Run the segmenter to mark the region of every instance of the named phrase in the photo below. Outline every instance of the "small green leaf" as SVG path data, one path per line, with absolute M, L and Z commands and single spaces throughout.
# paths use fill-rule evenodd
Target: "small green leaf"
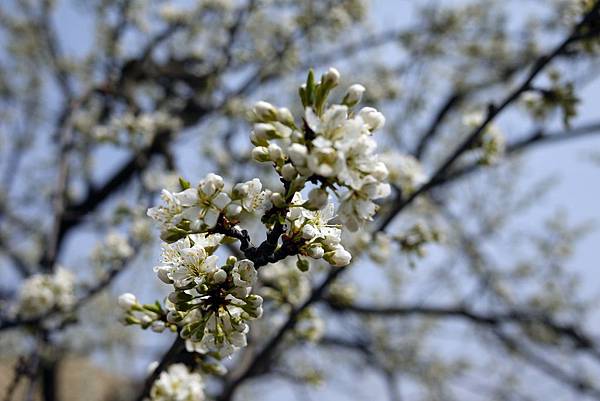
M 181 187 L 182 190 L 185 190 L 191 188 L 191 186 L 190 182 L 183 178 L 184 177 L 179 177 L 179 183 Z

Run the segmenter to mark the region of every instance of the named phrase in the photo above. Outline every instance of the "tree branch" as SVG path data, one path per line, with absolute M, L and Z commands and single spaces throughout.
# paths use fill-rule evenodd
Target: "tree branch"
M 395 201 L 395 205 L 389 214 L 380 223 L 378 229 L 384 231 L 390 223 L 394 220 L 395 216 L 415 199 L 436 185 L 443 177 L 457 159 L 472 147 L 491 122 L 515 101 L 526 91 L 529 89 L 532 82 L 554 59 L 562 55 L 569 50 L 569 46 L 581 38 L 580 34 L 583 28 L 598 18 L 598 14 L 600 7 L 600 1 L 597 1 L 592 8 L 573 29 L 568 37 L 564 40 L 550 52 L 538 58 L 521 84 L 504 98 L 498 106 L 490 104 L 484 121 L 469 134 L 435 171 L 427 182 L 406 198 L 400 198 Z

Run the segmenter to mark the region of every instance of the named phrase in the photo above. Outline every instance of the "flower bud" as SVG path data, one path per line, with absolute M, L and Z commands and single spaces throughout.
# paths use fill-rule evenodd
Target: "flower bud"
M 310 224 L 307 224 L 303 226 L 301 230 L 302 238 L 306 240 L 311 240 L 319 235 L 319 231 L 315 226 Z
M 365 91 L 365 87 L 359 84 L 354 84 L 348 88 L 348 90 L 342 102 L 345 106 L 352 107 L 360 102 Z
M 308 152 L 307 147 L 301 144 L 295 143 L 288 148 L 288 152 L 289 156 L 293 163 L 297 166 L 301 166 L 305 165 Z
M 152 322 L 151 326 L 151 330 L 157 333 L 160 333 L 164 331 L 166 327 L 166 326 L 164 322 L 159 320 L 155 320 L 157 321 Z
M 260 121 L 271 121 L 275 120 L 277 116 L 277 112 L 274 106 L 266 101 L 260 101 L 255 104 L 254 108 L 254 112 L 257 117 Z
M 251 134 L 251 139 L 252 143 L 256 146 L 268 146 L 268 140 L 276 136 L 276 131 L 272 124 L 266 123 L 258 123 L 254 125 L 253 130 Z
M 273 205 L 278 208 L 282 208 L 285 207 L 286 203 L 284 198 L 282 194 L 275 192 L 271 195 L 270 199 Z
M 137 299 L 135 295 L 130 293 L 123 293 L 125 294 L 121 294 L 118 298 L 118 304 L 122 309 L 127 311 L 129 310 L 134 306 L 138 304 L 138 303 Z
M 250 306 L 254 308 L 260 307 L 263 303 L 263 299 L 260 295 L 252 294 L 247 297 L 246 296 L 245 302 Z
M 172 284 L 173 282 L 169 276 L 169 272 L 171 271 L 171 268 L 167 266 L 155 266 L 154 270 L 160 280 L 166 284 Z
M 291 126 L 291 127 L 295 126 L 295 123 L 294 118 L 292 114 L 289 109 L 285 108 L 279 108 L 277 111 L 277 120 L 283 124 L 287 126 Z
M 300 271 L 305 272 L 309 270 L 310 266 L 310 264 L 308 260 L 299 258 L 297 261 L 296 266 Z
M 260 146 L 254 148 L 251 153 L 253 160 L 260 162 L 268 162 L 270 161 L 269 152 L 267 148 L 267 147 Z
M 280 172 L 283 179 L 287 181 L 292 181 L 297 175 L 297 171 L 291 163 L 288 163 L 283 165 Z
M 218 284 L 225 282 L 227 278 L 227 273 L 225 270 L 221 269 L 220 269 L 214 273 L 213 276 L 213 281 Z
M 269 158 L 274 162 L 276 162 L 283 159 L 283 152 L 280 146 L 276 144 L 272 143 L 268 145 Z
M 326 86 L 328 88 L 332 88 L 336 86 L 337 86 L 338 82 L 339 82 L 340 74 L 337 69 L 336 69 L 332 67 L 322 76 L 322 84 Z
M 371 107 L 365 107 L 360 110 L 359 115 L 363 120 L 368 127 L 370 131 L 374 131 L 384 126 L 385 122 L 385 118 L 382 113 L 379 112 L 375 109 Z
M 317 246 L 311 246 L 311 247 L 307 249 L 307 255 L 312 258 L 317 259 L 318 259 L 322 258 L 324 254 L 324 250 L 323 249 L 320 245 L 315 245 Z
M 350 262 L 352 257 L 350 253 L 342 247 L 338 246 L 332 251 L 324 254 L 324 259 L 332 265 L 336 267 L 342 267 L 348 265 Z
M 169 311 L 167 314 L 167 321 L 171 323 L 177 323 L 183 320 L 185 316 L 185 315 L 177 311 Z

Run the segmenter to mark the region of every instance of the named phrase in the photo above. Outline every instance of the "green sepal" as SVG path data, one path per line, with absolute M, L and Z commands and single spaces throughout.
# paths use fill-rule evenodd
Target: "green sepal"
M 160 236 L 161 240 L 162 240 L 168 243 L 172 243 L 184 238 L 188 235 L 188 231 L 177 228 L 171 228 L 166 231 L 162 232 Z

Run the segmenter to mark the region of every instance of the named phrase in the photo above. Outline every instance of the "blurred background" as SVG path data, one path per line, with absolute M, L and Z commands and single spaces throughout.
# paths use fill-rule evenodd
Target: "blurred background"
M 475 148 L 462 155 L 431 189 L 395 215 L 394 206 L 410 193 L 401 173 L 414 161 L 429 178 L 474 128 L 469 121 L 503 102 L 523 81 L 536 63 L 553 52 L 597 2 L 582 0 L 463 1 L 353 0 L 4 0 L 0 8 L 0 395 L 5 400 L 135 400 L 152 361 L 160 360 L 176 336 L 122 325 L 116 299 L 123 292 L 133 292 L 145 303 L 163 299 L 169 292 L 152 271 L 160 256 L 160 235 L 144 212 L 158 203 L 161 188 L 177 190 L 179 175 L 194 183 L 212 171 L 233 183 L 257 177 L 275 187 L 278 177 L 250 158 L 248 110 L 260 99 L 302 115 L 297 89 L 312 66 L 318 76 L 332 66 L 341 71 L 341 84 L 332 97 L 341 100 L 347 86 L 358 82 L 367 88 L 361 104 L 382 110 L 387 122 L 376 138 L 393 171 L 394 195 L 382 203 L 377 224 L 393 214 L 385 236 L 363 232 L 343 238 L 353 248 L 353 263 L 305 307 L 300 307 L 327 278 L 331 267 L 314 262 L 309 273 L 300 273 L 291 259 L 260 271 L 266 314 L 252 326 L 248 347 L 224 362 L 229 372 L 204 379 L 210 400 L 529 400 L 600 399 L 600 326 L 598 322 L 598 232 L 600 100 L 598 21 L 556 56 L 492 123 L 501 147 L 490 162 Z M 16 315 L 23 283 L 34 275 L 55 271 L 60 265 L 75 275 L 75 307 L 30 321 Z M 289 329 L 266 354 L 261 353 L 294 311 L 300 312 Z

